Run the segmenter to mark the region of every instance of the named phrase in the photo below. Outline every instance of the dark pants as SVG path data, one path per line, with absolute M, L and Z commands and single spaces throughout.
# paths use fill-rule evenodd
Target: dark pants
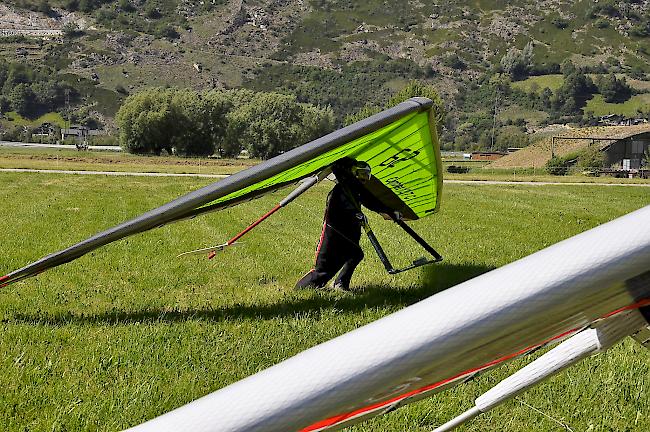
M 334 284 L 344 289 L 348 289 L 354 271 L 365 255 L 359 245 L 361 234 L 361 228 L 359 220 L 355 217 L 349 218 L 343 223 L 339 220 L 332 220 L 327 213 L 316 253 L 316 262 L 314 268 L 297 282 L 296 287 L 301 288 L 322 288 L 339 272 Z

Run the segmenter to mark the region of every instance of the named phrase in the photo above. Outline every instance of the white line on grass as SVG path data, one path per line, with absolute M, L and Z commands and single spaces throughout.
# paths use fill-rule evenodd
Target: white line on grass
M 470 184 L 502 185 L 550 185 L 583 186 L 619 186 L 650 187 L 650 183 L 608 183 L 586 182 L 553 182 L 519 181 L 506 181 L 484 180 L 444 180 L 445 183 Z
M 128 172 L 106 171 L 84 171 L 62 170 L 25 169 L 3 168 L 5 169 L 0 169 L 0 172 L 34 173 L 61 174 L 84 175 L 95 175 L 118 176 L 129 176 L 152 177 L 191 177 L 214 178 L 223 178 L 228 177 L 228 175 L 222 174 L 205 174 L 183 173 L 166 173 L 144 172 Z
M 181 177 L 224 178 L 229 175 L 221 174 L 177 173 L 136 172 L 98 171 L 51 170 L 43 169 L 2 168 L 1 168 L 0 172 L 27 173 L 66 174 L 77 175 L 95 175 L 118 176 L 164 177 Z M 650 187 L 650 183 L 615 183 L 577 182 L 551 182 L 519 181 L 472 180 L 444 180 L 445 183 L 487 185 L 523 185 L 542 186 L 549 185 L 572 186 L 615 186 L 638 187 Z

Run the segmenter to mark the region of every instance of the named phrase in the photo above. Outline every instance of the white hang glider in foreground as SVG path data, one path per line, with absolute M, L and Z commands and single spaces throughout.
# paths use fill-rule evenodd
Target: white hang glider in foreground
M 380 320 L 304 352 L 277 365 L 134 428 L 133 432 L 299 431 L 304 432 L 339 429 L 451 387 L 480 372 L 551 343 L 563 343 L 481 397 L 472 409 L 438 430 L 448 430 L 589 355 L 603 350 L 629 334 L 647 345 L 650 338 L 647 308 L 650 304 L 650 206 L 445 291 Z M 232 205 L 303 180 L 301 186 L 251 227 L 282 207 L 303 190 L 324 177 L 332 165 L 345 158 L 370 164 L 373 178 L 363 185 L 392 212 L 401 215 L 394 220 L 438 261 L 439 256 L 403 222 L 433 214 L 438 208 L 442 182 L 438 144 L 433 121 L 432 104 L 428 99 L 416 98 L 192 193 L 1 277 L 0 285 L 16 282 L 77 258 L 104 244 L 169 223 Z M 235 243 L 250 227 L 227 243 L 201 252 L 212 251 Z M 387 260 L 381 259 L 389 272 L 398 273 Z M 411 268 L 431 261 L 416 260 Z
M 590 355 L 603 351 L 630 334 L 647 347 L 650 343 L 650 210 L 649 206 L 564 241 L 527 257 L 456 286 L 382 319 L 303 352 L 277 365 L 129 430 L 133 432 L 209 432 L 294 431 L 309 432 L 339 429 L 430 395 L 460 383 L 478 373 L 551 343 L 561 344 L 477 399 L 475 407 L 437 430 L 446 431 L 497 405 L 538 382 Z

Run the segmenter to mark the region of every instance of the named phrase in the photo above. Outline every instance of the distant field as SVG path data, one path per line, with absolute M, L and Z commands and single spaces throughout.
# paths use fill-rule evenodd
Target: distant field
M 98 152 L 82 152 L 71 150 L 44 149 L 0 147 L 0 168 L 55 169 L 91 171 L 148 172 L 182 173 L 219 174 L 230 174 L 260 162 L 252 159 L 222 159 L 139 156 L 126 153 Z
M 232 174 L 259 163 L 261 161 L 248 159 L 218 159 L 138 156 L 125 153 L 90 152 L 80 152 L 71 150 L 4 148 L 0 147 L 0 168 L 17 168 L 47 170 L 101 171 L 122 172 L 142 172 L 192 174 Z M 650 183 L 650 180 L 638 179 L 618 179 L 610 177 L 587 177 L 582 175 L 550 176 L 542 166 L 535 169 L 507 168 L 489 168 L 486 163 L 480 163 L 461 161 L 444 161 L 444 179 L 471 180 L 539 181 L 546 182 L 625 183 Z M 446 168 L 452 165 L 462 165 L 470 168 L 469 173 L 459 174 L 448 173 Z
M 65 127 L 65 121 L 59 113 L 55 112 L 51 112 L 43 115 L 33 120 L 27 119 L 23 117 L 19 114 L 15 112 L 11 111 L 4 114 L 7 120 L 3 122 L 7 125 L 34 126 L 39 126 L 44 123 L 49 123 L 54 124 L 62 128 Z
M 510 120 L 514 121 L 518 119 L 524 119 L 531 124 L 538 125 L 549 117 L 548 113 L 541 111 L 528 109 L 515 105 L 513 105 L 503 110 L 498 113 L 498 120 L 503 122 L 504 121 Z
M 312 264 L 328 183 L 314 189 L 252 232 L 243 244 L 211 261 L 198 258 L 174 259 L 179 252 L 222 242 L 273 206 L 281 195 L 276 194 L 194 220 L 174 224 L 109 245 L 78 260 L 0 291 L 0 423 L 3 431 L 116 431 L 142 422 L 274 364 L 312 346 L 384 316 L 457 283 L 500 266 L 650 203 L 647 188 L 624 187 L 445 185 L 441 213 L 412 224 L 446 257 L 444 262 L 427 270 L 411 271 L 395 277 L 387 275 L 365 241 L 366 258 L 353 280 L 354 294 L 295 292 L 292 285 Z M 0 244 L 2 248 L 0 275 L 208 183 L 210 180 L 179 178 L 118 178 L 0 173 Z M 508 432 L 565 430 L 545 414 L 577 431 L 620 431 L 641 432 L 650 430 L 650 352 L 627 340 L 606 354 L 588 360 L 488 414 L 471 422 L 463 431 L 499 430 Z M 349 429 L 355 432 L 428 431 L 472 405 L 474 398 L 525 362 L 518 360 L 457 388 Z M 370 221 L 392 260 L 400 265 L 422 254 L 390 224 L 373 215 Z
M 563 83 L 563 75 L 559 74 L 553 74 L 549 75 L 532 76 L 524 80 L 513 82 L 512 86 L 521 90 L 529 92 L 535 87 L 539 93 L 545 88 L 549 88 L 554 91 L 561 87 Z M 626 78 L 629 85 L 633 88 L 640 91 L 646 91 L 650 90 L 650 82 L 636 79 L 629 79 L 623 74 L 617 74 L 617 78 Z M 594 81 L 599 76 L 595 74 L 588 74 Z
M 471 166 L 469 172 L 462 174 L 450 173 L 445 170 L 444 175 L 445 180 L 497 181 L 526 182 L 578 183 L 624 184 L 650 184 L 650 179 L 632 178 L 618 178 L 607 176 L 593 177 L 585 175 L 579 172 L 574 172 L 564 176 L 550 175 L 544 167 L 530 168 L 519 168 L 515 167 L 507 168 L 493 168 L 489 166 L 484 167 L 476 166 Z
M 544 88 L 549 88 L 554 91 L 561 87 L 563 83 L 563 76 L 560 74 L 555 74 L 551 75 L 534 76 L 530 77 L 525 80 L 513 82 L 512 85 L 514 87 L 524 91 L 529 92 L 536 86 L 537 92 L 541 93 Z
M 606 103 L 601 95 L 596 95 L 588 101 L 586 106 L 584 109 L 585 112 L 592 112 L 594 116 L 600 116 L 610 114 L 618 114 L 630 117 L 639 116 L 639 110 L 646 112 L 650 111 L 650 93 L 633 95 L 629 100 L 623 103 Z

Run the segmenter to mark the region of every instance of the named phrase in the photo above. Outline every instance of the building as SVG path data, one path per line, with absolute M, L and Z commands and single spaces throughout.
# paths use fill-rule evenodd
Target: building
M 103 135 L 103 131 L 89 129 L 88 127 L 76 125 L 73 125 L 69 128 L 65 129 L 61 129 L 61 137 L 64 142 L 67 139 L 74 139 L 75 143 L 83 144 L 87 145 L 90 138 Z
M 642 168 L 648 164 L 647 158 L 650 153 L 650 131 L 633 135 L 622 139 L 609 141 L 600 145 L 600 149 L 605 155 L 605 166 L 620 168 L 624 170 L 634 170 Z

